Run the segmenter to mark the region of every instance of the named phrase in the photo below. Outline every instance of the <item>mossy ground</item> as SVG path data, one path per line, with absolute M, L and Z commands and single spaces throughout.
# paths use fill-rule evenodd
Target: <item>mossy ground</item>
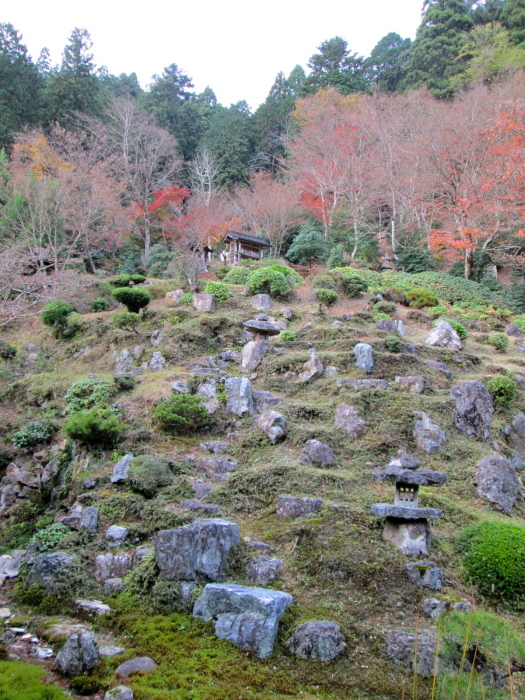
M 113 451 L 79 450 L 68 468 L 64 499 L 99 507 L 101 533 L 113 522 L 131 528 L 127 549 L 148 541 L 158 529 L 180 525 L 199 516 L 182 510 L 178 503 L 191 495 L 194 480 L 201 477 L 186 457 L 203 457 L 198 443 L 234 431 L 237 435 L 228 454 L 240 464 L 225 484 L 217 484 L 207 500 L 220 506 L 221 515 L 238 523 L 243 537 L 266 541 L 286 564 L 282 578 L 269 585 L 291 592 L 295 603 L 283 618 L 274 657 L 263 662 L 214 636 L 211 624 L 203 624 L 187 614 L 155 615 L 146 598 L 133 599 L 128 592 L 108 600 L 115 614 L 94 623 L 100 634 L 112 633 L 126 648 L 126 656 L 104 661 L 95 673 L 102 685 L 116 685 L 113 670 L 125 658 L 149 654 L 160 664 L 158 670 L 129 681 L 138 700 L 238 700 L 303 697 L 397 700 L 413 692 L 411 673 L 386 659 L 384 635 L 389 628 L 434 624 L 420 619 L 423 599 L 433 593 L 410 586 L 405 573 L 407 559 L 382 538 L 382 524 L 368 514 L 371 503 L 393 501 L 393 486 L 372 482 L 371 470 L 384 464 L 402 448 L 418 457 L 426 468 L 446 471 L 446 485 L 421 489 L 421 505 L 442 508 L 445 516 L 433 525 L 434 541 L 431 559 L 445 570 L 446 586 L 439 596 L 483 603 L 466 579 L 454 544 L 461 529 L 486 519 L 509 520 L 477 497 L 472 481 L 475 465 L 483 456 L 507 449 L 502 429 L 524 405 L 524 391 L 495 415 L 491 443 L 471 440 L 454 427 L 450 391 L 452 384 L 525 367 L 524 355 L 512 341 L 505 355 L 480 342 L 472 331 L 461 354 L 422 345 L 431 323 L 407 319 L 407 308 L 397 307 L 409 335 L 407 341 L 416 344 L 417 356 L 387 352 L 384 333 L 375 330 L 373 322 L 360 319 L 346 322 L 342 329 L 330 325 L 348 313 L 367 312 L 367 300 L 342 300 L 328 313 L 320 317 L 308 285 L 288 304 L 297 315 L 289 327 L 299 338 L 294 342 L 272 341 L 278 353 L 267 355 L 252 383 L 254 389 L 270 391 L 287 401 L 280 409 L 288 420 L 287 440 L 274 446 L 251 428 L 251 418 L 236 422 L 221 409 L 208 432 L 173 438 L 159 432 L 151 420 L 152 404 L 170 396 L 173 380 L 196 381 L 188 363 L 206 363 L 206 357 L 243 344 L 242 322 L 255 315 L 248 299 L 238 295 L 222 304 L 216 314 L 197 314 L 191 306 L 175 306 L 160 298 L 151 303 L 152 313 L 136 335 L 110 327 L 111 312 L 85 314 L 85 331 L 71 341 L 55 341 L 40 321 L 31 318 L 17 330 L 16 343 L 19 353 L 13 376 L 3 372 L 0 389 L 7 436 L 28 421 L 51 415 L 61 422 L 65 391 L 76 380 L 92 372 L 106 379 L 113 375 L 115 356 L 124 348 L 145 347 L 137 366 L 148 362 L 154 350 L 160 350 L 169 362 L 168 369 L 139 375 L 134 389 L 115 396 L 128 428 L 125 442 Z M 113 464 L 126 452 L 160 455 L 177 464 L 173 484 L 149 499 L 124 486 L 108 483 Z M 314 619 L 331 619 L 340 625 L 348 645 L 342 655 L 330 663 L 302 661 L 288 654 L 285 641 L 298 623 Z M 383 391 L 357 391 L 337 386 L 337 380 L 365 377 L 354 365 L 353 346 L 358 342 L 369 342 L 374 348 L 375 366 L 371 376 L 394 382 L 396 375 L 425 375 L 428 385 L 420 395 L 394 385 Z M 19 514 L 5 523 L 11 546 L 24 546 L 37 528 L 38 517 L 54 512 L 59 503 L 23 503 Z M 277 495 L 318 496 L 325 502 L 318 517 L 300 521 L 280 519 L 274 514 Z M 417 448 L 413 435 L 415 411 L 426 411 L 448 436 L 442 451 L 428 456 Z M 323 364 L 337 366 L 338 375 L 305 384 L 283 377 L 286 372 L 300 370 L 313 344 Z M 338 456 L 338 466 L 321 469 L 300 464 L 303 443 L 313 437 L 329 444 Z M 362 436 L 355 441 L 333 423 L 335 407 L 342 402 L 355 406 L 367 427 Z M 106 547 L 101 534 L 88 538 L 73 536 L 63 547 L 80 553 L 87 565 Z M 39 361 L 31 373 L 24 370 L 25 344 L 39 344 Z M 454 373 L 453 380 L 422 362 L 426 359 L 445 361 Z M 431 697 L 430 682 L 418 679 L 417 699 Z M 522 524 L 525 506 L 520 499 L 513 510 L 512 520 Z M 152 330 L 161 330 L 165 339 L 154 349 L 149 340 Z M 85 493 L 81 481 L 88 476 L 96 479 L 96 488 Z M 231 376 L 243 375 L 237 364 L 227 370 Z M 44 630 L 47 619 L 39 615 L 34 621 Z

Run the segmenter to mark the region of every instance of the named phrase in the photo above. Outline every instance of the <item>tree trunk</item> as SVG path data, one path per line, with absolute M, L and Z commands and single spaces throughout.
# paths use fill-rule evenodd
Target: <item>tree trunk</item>
M 472 273 L 474 256 L 474 250 L 465 250 L 464 267 L 464 275 L 465 279 L 470 279 Z

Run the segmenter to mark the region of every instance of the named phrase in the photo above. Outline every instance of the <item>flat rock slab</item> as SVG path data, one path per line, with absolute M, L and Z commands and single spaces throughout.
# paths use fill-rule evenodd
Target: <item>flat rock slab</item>
M 351 380 L 337 380 L 337 386 L 343 388 L 349 388 L 357 391 L 368 390 L 384 390 L 389 388 L 390 384 L 388 381 L 379 379 L 355 379 Z
M 444 511 L 434 508 L 416 508 L 405 506 L 386 504 L 378 503 L 380 504 L 373 504 L 370 509 L 371 514 L 380 517 L 388 517 L 408 520 L 431 519 L 438 519 L 442 517 Z
M 125 678 L 135 673 L 140 672 L 144 673 L 153 670 L 157 668 L 157 664 L 149 657 L 145 656 L 128 660 L 119 665 L 115 671 L 115 673 L 118 677 Z
M 247 567 L 246 573 L 248 583 L 255 584 L 259 586 L 264 586 L 273 581 L 279 576 L 283 569 L 283 563 L 281 559 L 264 556 L 257 556 L 250 561 Z
M 433 676 L 434 672 L 436 653 L 436 634 L 433 630 L 419 629 L 417 635 L 401 628 L 388 633 L 387 640 L 387 654 L 388 658 L 405 666 L 412 672 L 416 671 L 417 674 L 425 677 L 429 677 Z M 414 669 L 414 660 L 417 660 Z
M 365 343 L 358 343 L 354 348 L 354 354 L 357 367 L 361 369 L 367 373 L 370 373 L 373 368 L 374 364 L 373 355 L 373 349 L 369 344 Z
M 236 524 L 224 519 L 202 519 L 176 529 L 158 531 L 155 546 L 157 563 L 164 576 L 170 580 L 181 581 L 193 581 L 199 576 L 203 576 L 213 581 L 224 580 L 229 550 L 240 543 L 239 529 Z
M 242 648 L 253 650 L 259 658 L 267 658 L 272 654 L 274 642 L 278 631 L 279 622 L 287 606 L 293 602 L 292 597 L 285 592 L 269 589 L 248 587 L 237 584 L 220 584 L 214 583 L 206 585 L 201 595 L 196 601 L 193 611 L 194 616 L 205 621 L 209 621 L 215 618 L 215 631 L 218 637 L 230 640 Z
M 331 447 L 317 440 L 313 439 L 307 441 L 304 446 L 304 450 L 302 458 L 302 463 L 323 467 L 337 464 L 337 458 Z
M 303 497 L 283 496 L 279 496 L 277 500 L 276 513 L 278 516 L 290 518 L 304 518 L 313 516 L 319 511 L 323 503 L 321 499 Z
M 383 534 L 383 539 L 395 545 L 402 554 L 409 556 L 426 556 L 431 548 L 432 542 L 432 535 L 428 520 L 402 520 L 391 518 L 387 518 L 384 525 Z
M 385 467 L 374 469 L 372 475 L 376 481 L 386 481 L 395 483 L 399 482 L 407 484 L 423 486 L 436 485 L 441 485 L 445 483 L 447 475 L 443 472 L 434 471 L 423 469 L 411 470 L 413 469 L 403 469 L 402 467 L 392 464 L 390 464 Z
M 100 616 L 111 612 L 111 608 L 106 604 L 98 600 L 76 599 L 75 603 L 79 608 L 85 612 L 98 616 Z
M 133 458 L 133 454 L 126 454 L 123 458 L 116 463 L 113 468 L 112 475 L 109 480 L 113 483 L 118 483 L 127 479 L 130 463 Z
M 510 514 L 520 492 L 520 485 L 515 469 L 508 460 L 498 455 L 491 455 L 483 458 L 476 465 L 477 469 L 474 480 L 478 495 L 487 500 L 505 513 Z
M 134 695 L 132 690 L 128 687 L 121 685 L 108 691 L 104 696 L 104 700 L 134 700 Z
M 217 309 L 217 298 L 212 294 L 194 294 L 193 299 L 193 304 L 195 309 L 200 312 L 215 312 Z
M 111 657 L 123 654 L 125 652 L 125 648 L 117 646 L 107 646 L 99 649 L 99 655 L 102 657 L 111 658 Z

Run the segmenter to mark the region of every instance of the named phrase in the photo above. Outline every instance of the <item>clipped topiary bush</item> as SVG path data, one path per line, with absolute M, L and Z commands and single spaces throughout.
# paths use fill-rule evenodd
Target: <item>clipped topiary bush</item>
M 64 426 L 64 430 L 70 438 L 88 446 L 96 447 L 101 446 L 108 447 L 116 444 L 120 440 L 124 425 L 110 408 L 95 408 L 90 410 L 83 410 L 74 414 Z
M 209 419 L 207 411 L 202 402 L 202 397 L 198 396 L 180 394 L 172 397 L 155 405 L 152 410 L 153 419 L 157 422 L 164 431 L 173 434 L 185 434 L 200 430 L 208 424 Z
M 65 395 L 66 411 L 70 414 L 86 409 L 92 408 L 108 402 L 109 399 L 116 393 L 116 389 L 114 385 L 111 381 L 100 378 L 88 378 L 78 380 L 69 387 Z
M 174 475 L 172 471 L 168 460 L 151 455 L 145 455 L 136 457 L 131 461 L 128 473 L 128 480 L 132 489 L 148 498 L 154 497 L 160 488 L 170 485 L 173 481 Z
M 66 337 L 71 334 L 67 334 L 69 316 L 75 311 L 74 307 L 68 302 L 59 300 L 47 304 L 42 315 L 42 320 L 44 324 L 51 327 L 54 337 L 59 338 Z
M 407 301 L 409 306 L 413 308 L 419 309 L 427 307 L 434 307 L 439 305 L 439 301 L 435 294 L 424 289 L 413 289 L 407 293 Z
M 507 336 L 503 333 L 495 333 L 488 336 L 486 340 L 486 343 L 493 346 L 497 352 L 505 353 L 507 349 L 509 344 L 509 340 Z
M 338 279 L 334 276 L 329 274 L 319 274 L 314 277 L 312 284 L 313 289 L 324 289 L 337 290 L 339 283 Z
M 125 273 L 121 273 L 118 277 L 111 280 L 110 283 L 115 287 L 120 288 L 125 287 L 129 287 L 131 282 L 131 274 Z
M 333 272 L 340 272 L 341 276 L 341 285 L 343 290 L 347 297 L 352 298 L 359 298 L 362 294 L 368 290 L 368 284 L 366 280 L 356 275 L 354 270 L 351 268 L 343 268 L 340 270 L 336 268 Z
M 385 345 L 388 351 L 395 353 L 400 353 L 403 347 L 403 343 L 400 338 L 396 336 L 390 335 L 385 338 Z
M 477 586 L 480 593 L 487 598 L 500 598 L 517 607 L 522 607 L 525 602 L 525 528 L 515 524 L 489 521 L 465 529 L 461 535 L 458 544 L 458 550 L 462 553 L 467 576 Z
M 264 293 L 277 298 L 286 298 L 292 290 L 302 284 L 302 278 L 293 270 L 283 265 L 272 265 L 272 266 L 261 268 L 250 272 L 247 282 L 247 287 L 248 293 L 253 295 Z
M 108 310 L 109 308 L 109 303 L 106 299 L 102 298 L 98 298 L 92 301 L 91 307 L 93 312 L 103 312 Z
M 496 407 L 503 407 L 509 404 L 516 395 L 517 391 L 516 381 L 508 376 L 496 376 L 487 380 L 485 384 L 486 388 L 491 394 Z
M 146 281 L 147 278 L 143 275 L 139 274 L 132 274 L 131 277 L 131 282 L 135 285 L 141 284 Z
M 145 290 L 141 288 L 135 288 L 123 287 L 115 289 L 112 293 L 113 298 L 120 303 L 124 304 L 127 308 L 128 312 L 137 313 L 151 302 L 151 295 Z
M 38 444 L 48 442 L 54 431 L 54 427 L 50 424 L 37 421 L 29 422 L 29 423 L 13 435 L 11 441 L 14 446 L 21 448 L 25 448 L 32 447 Z
M 296 334 L 293 332 L 289 330 L 283 330 L 279 335 L 279 339 L 280 339 L 286 342 L 292 342 L 296 340 Z
M 127 311 L 122 311 L 118 312 L 115 312 L 111 318 L 111 322 L 114 327 L 131 332 L 138 333 L 137 327 L 141 322 L 143 320 L 140 314 Z
M 226 268 L 229 270 L 225 276 L 224 275 L 223 281 L 228 284 L 236 284 L 241 285 L 246 284 L 250 271 L 244 267 L 235 266 L 230 268 Z
M 203 292 L 206 294 L 212 294 L 216 297 L 219 302 L 223 302 L 232 297 L 233 295 L 227 284 L 222 282 L 208 281 L 204 286 Z
M 374 312 L 385 314 L 389 315 L 395 313 L 397 309 L 396 304 L 392 302 L 380 300 L 374 304 Z
M 334 306 L 338 299 L 338 294 L 334 290 L 325 288 L 315 288 L 315 295 L 319 303 L 319 312 L 322 313 L 324 307 L 329 307 Z

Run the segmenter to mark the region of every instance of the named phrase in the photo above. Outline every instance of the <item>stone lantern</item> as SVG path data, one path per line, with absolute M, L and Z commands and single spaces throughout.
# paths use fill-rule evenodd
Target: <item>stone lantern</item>
M 245 330 L 253 334 L 254 338 L 245 345 L 242 351 L 241 363 L 243 368 L 250 371 L 255 369 L 260 363 L 268 347 L 270 336 L 279 334 L 281 330 L 277 325 L 272 322 L 266 314 L 259 314 L 256 318 L 246 321 L 243 325 Z
M 380 503 L 371 506 L 371 514 L 386 518 L 383 534 L 384 539 L 393 543 L 405 554 L 410 555 L 427 554 L 432 542 L 432 535 L 428 521 L 437 519 L 442 516 L 442 510 L 434 508 L 419 508 L 418 498 L 420 486 L 442 485 L 446 480 L 446 474 L 443 472 L 420 469 L 420 461 L 403 452 L 398 459 L 393 460 L 384 467 L 376 469 L 372 472 L 372 476 L 378 481 L 386 481 L 395 483 L 395 496 L 393 505 Z

